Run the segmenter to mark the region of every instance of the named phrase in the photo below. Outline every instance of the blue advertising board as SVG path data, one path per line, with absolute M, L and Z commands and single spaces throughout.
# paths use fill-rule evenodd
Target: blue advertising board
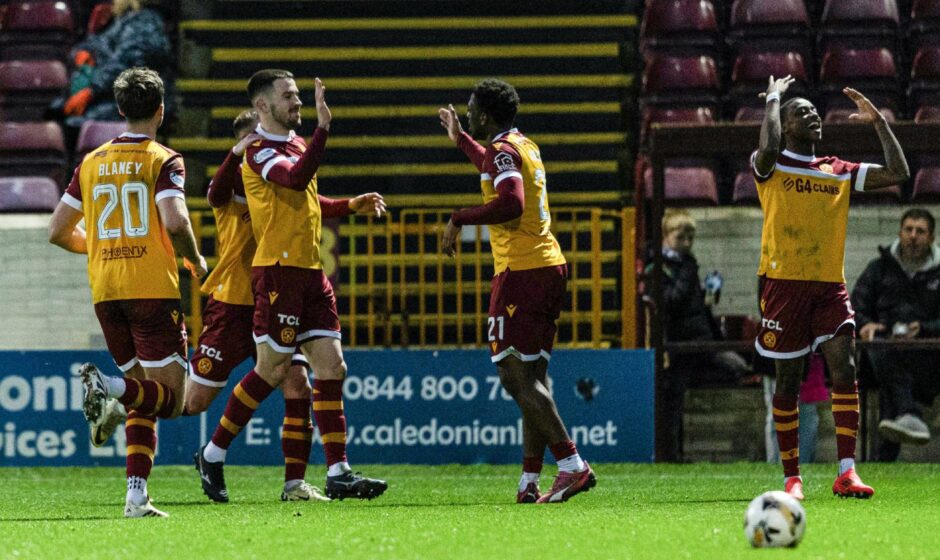
M 517 407 L 500 386 L 498 376 L 486 350 L 346 350 L 349 373 L 343 391 L 348 428 L 348 454 L 352 463 L 404 463 L 427 464 L 518 463 L 523 429 Z M 92 447 L 81 411 L 82 389 L 76 373 L 82 362 L 95 362 L 107 375 L 119 375 L 108 353 L 103 351 L 0 351 L 0 466 L 59 466 L 123 465 L 126 446 L 121 428 L 105 447 Z M 651 462 L 653 457 L 653 352 L 621 350 L 555 350 L 550 367 L 554 397 L 568 430 L 583 456 L 594 462 Z M 158 421 L 157 464 L 189 464 L 198 447 L 209 440 L 234 385 L 249 371 L 250 362 L 237 367 L 229 383 L 207 412 L 200 416 Z M 283 400 L 275 393 L 265 401 L 229 450 L 228 464 L 282 465 L 280 430 L 283 418 Z M 311 463 L 323 463 L 323 453 L 316 433 Z

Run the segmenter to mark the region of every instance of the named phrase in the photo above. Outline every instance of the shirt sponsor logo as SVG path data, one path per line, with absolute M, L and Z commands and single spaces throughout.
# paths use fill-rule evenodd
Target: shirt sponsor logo
M 276 150 L 272 148 L 266 148 L 261 150 L 254 155 L 253 159 L 256 164 L 260 164 L 270 159 L 276 155 Z
M 501 172 L 513 170 L 517 170 L 517 167 L 513 158 L 508 152 L 501 152 L 495 156 L 493 162 L 498 172 Z
M 141 258 L 147 254 L 147 246 L 122 246 L 110 248 L 103 248 L 101 251 L 101 256 L 103 260 L 125 259 L 132 259 Z
M 838 186 L 834 185 L 830 185 L 814 182 L 809 179 L 793 178 L 787 178 L 784 182 L 785 191 L 790 191 L 794 189 L 798 193 L 821 193 L 836 196 L 840 194 L 840 190 Z
M 779 321 L 765 318 L 762 318 L 762 326 L 767 329 L 775 331 L 781 332 L 783 329 Z
M 176 186 L 183 187 L 185 183 L 185 180 L 183 176 L 175 172 L 170 172 L 169 177 L 170 181 Z

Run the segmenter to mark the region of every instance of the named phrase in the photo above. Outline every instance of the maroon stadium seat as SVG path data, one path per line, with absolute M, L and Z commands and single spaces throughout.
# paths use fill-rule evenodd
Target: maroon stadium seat
M 765 106 L 761 105 L 762 106 L 742 106 L 735 112 L 734 122 L 745 123 L 758 123 L 762 122 L 765 114 Z
M 920 106 L 926 101 L 936 101 L 940 94 L 940 45 L 927 45 L 920 48 L 915 54 L 912 62 L 909 94 L 911 105 Z
M 42 120 L 51 101 L 63 93 L 68 84 L 68 79 L 65 67 L 60 61 L 54 60 L 44 61 L 14 61 L 0 62 L 0 120 L 35 121 Z
M 47 177 L 1 177 L 0 182 L 0 212 L 48 212 L 54 210 L 60 197 L 59 189 L 54 181 Z
M 842 89 L 847 86 L 852 87 L 862 92 L 878 107 L 888 107 L 894 110 L 899 106 L 900 87 L 894 57 L 887 48 L 862 49 L 834 46 L 825 52 L 821 62 L 819 90 L 827 95 L 828 106 L 854 107 L 853 103 L 842 93 Z
M 730 21 L 731 39 L 740 50 L 794 50 L 808 56 L 812 54 L 810 40 L 810 21 L 803 0 L 735 0 L 731 8 Z
M 30 59 L 39 60 L 52 58 L 65 61 L 74 40 L 74 22 L 69 3 L 61 0 L 14 0 L 8 4 L 3 20 L 0 24 L 0 58 L 8 60 L 13 59 Z
M 641 129 L 641 144 L 645 144 L 648 136 L 650 126 L 655 123 L 676 123 L 709 124 L 715 122 L 715 113 L 710 107 L 691 107 L 687 108 L 661 107 L 649 106 L 643 109 Z
M 671 103 L 713 105 L 717 103 L 717 97 L 721 88 L 715 59 L 708 56 L 677 56 L 662 54 L 653 54 L 648 59 L 643 74 L 642 94 L 645 102 L 658 103 Z
M 921 203 L 936 203 L 940 202 L 940 167 L 931 166 L 922 168 L 916 173 L 913 190 L 912 202 Z
M 735 178 L 732 200 L 735 205 L 755 205 L 759 204 L 759 199 L 753 173 L 749 170 L 745 170 L 738 173 Z
M 715 173 L 710 167 L 671 167 L 667 166 L 664 171 L 665 203 L 670 206 L 714 206 L 718 204 L 718 193 Z M 652 198 L 653 188 L 652 167 L 647 165 L 643 173 L 646 197 L 648 199 Z
M 897 0 L 869 0 L 861 1 L 827 0 L 820 23 L 819 38 L 821 46 L 838 44 L 876 47 L 883 46 L 892 50 L 897 47 L 897 38 L 899 18 Z
M 60 187 L 64 187 L 67 176 L 67 155 L 61 126 L 54 122 L 0 122 L 0 176 L 44 176 L 52 178 Z
M 713 3 L 707 0 L 649 0 L 645 9 L 640 34 L 640 49 L 645 52 L 649 49 L 717 48 L 719 40 L 717 20 Z
M 910 40 L 910 45 L 913 50 L 926 43 L 937 43 L 940 39 L 940 3 L 935 0 L 915 0 L 911 9 L 911 17 L 908 29 L 908 36 Z
M 824 123 L 850 123 L 858 122 L 848 118 L 853 114 L 858 112 L 857 108 L 834 108 L 827 111 L 824 118 Z M 891 108 L 879 108 L 879 111 L 884 115 L 886 120 L 890 123 L 896 122 L 896 114 Z
M 743 51 L 735 60 L 732 72 L 732 93 L 737 96 L 756 99 L 757 94 L 766 90 L 769 76 L 781 77 L 791 75 L 795 80 L 788 91 L 788 95 L 802 95 L 807 91 L 810 80 L 803 57 L 800 53 L 775 51 L 765 52 Z
M 87 153 L 101 145 L 115 138 L 127 130 L 126 123 L 122 121 L 85 121 L 80 130 L 75 151 L 75 156 L 74 160 L 77 164 Z
M 918 108 L 914 118 L 914 122 L 919 124 L 922 123 L 940 123 L 940 106 L 929 105 L 925 105 Z

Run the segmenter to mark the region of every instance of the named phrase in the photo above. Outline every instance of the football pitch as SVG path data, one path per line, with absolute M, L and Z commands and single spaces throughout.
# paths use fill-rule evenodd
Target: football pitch
M 840 500 L 830 493 L 836 465 L 811 465 L 805 468 L 807 530 L 798 549 L 752 550 L 746 542 L 741 528 L 746 504 L 758 494 L 782 485 L 779 466 L 742 463 L 736 464 L 655 465 L 597 464 L 598 487 L 561 505 L 515 505 L 514 500 L 518 466 L 423 466 L 373 465 L 362 468 L 369 476 L 387 478 L 391 487 L 385 495 L 371 502 L 350 500 L 330 503 L 280 502 L 281 467 L 228 467 L 226 477 L 232 501 L 228 504 L 211 504 L 202 494 L 195 469 L 181 466 L 156 467 L 149 487 L 156 506 L 170 513 L 170 519 L 123 519 L 123 468 L 0 468 L 0 557 L 21 559 L 54 558 L 182 559 L 187 558 L 383 558 L 477 559 L 604 558 L 830 558 L 913 559 L 940 558 L 940 465 L 862 464 L 858 472 L 877 490 L 873 500 Z M 307 480 L 322 486 L 322 465 L 312 465 Z M 551 483 L 543 473 L 543 489 Z

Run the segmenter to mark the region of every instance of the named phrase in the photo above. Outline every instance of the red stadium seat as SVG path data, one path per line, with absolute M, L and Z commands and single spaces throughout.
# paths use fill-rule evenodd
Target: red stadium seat
M 802 95 L 807 91 L 810 80 L 803 57 L 800 53 L 775 51 L 767 52 L 761 52 L 743 51 L 735 60 L 732 72 L 732 92 L 735 96 L 756 99 L 757 94 L 766 90 L 769 76 L 782 77 L 790 74 L 795 80 L 788 91 L 788 95 Z
M 710 167 L 671 167 L 667 166 L 664 171 L 665 203 L 670 206 L 714 206 L 718 204 L 718 191 L 715 173 Z M 643 173 L 646 198 L 651 200 L 653 192 L 652 166 L 647 165 Z
M 648 136 L 650 126 L 655 123 L 678 123 L 709 124 L 715 122 L 715 113 L 711 108 L 707 107 L 676 108 L 670 107 L 656 107 L 650 106 L 645 108 L 642 115 L 641 134 L 641 144 L 645 144 Z
M 693 48 L 698 49 L 707 48 L 716 49 L 719 43 L 718 26 L 713 3 L 708 0 L 649 0 L 645 9 L 640 32 L 640 49 L 644 52 L 650 49 L 676 49 Z
M 41 60 L 52 58 L 65 61 L 74 40 L 74 22 L 69 3 L 61 0 L 15 0 L 7 6 L 5 15 L 0 25 L 0 58 L 8 60 L 15 59 L 22 60 L 26 59 Z
M 928 105 L 919 107 L 914 117 L 914 122 L 919 124 L 922 123 L 940 123 L 940 106 Z
M 762 122 L 765 114 L 765 106 L 761 105 L 762 106 L 742 106 L 735 112 L 734 122 L 745 123 L 758 123 Z
M 753 174 L 749 169 L 738 173 L 735 178 L 732 199 L 734 205 L 759 205 L 759 200 L 755 180 Z
M 735 0 L 731 9 L 730 20 L 731 40 L 740 50 L 793 50 L 808 56 L 812 54 L 810 40 L 810 20 L 803 0 Z
M 104 121 L 85 121 L 82 125 L 79 133 L 75 151 L 75 155 L 74 162 L 79 162 L 87 153 L 101 145 L 115 138 L 127 130 L 125 121 L 116 121 L 112 122 Z
M 47 177 L 2 177 L 0 181 L 0 212 L 49 212 L 55 209 L 60 197 L 59 189 L 54 181 Z
M 894 204 L 901 202 L 901 191 L 899 186 L 895 185 L 873 191 L 869 191 L 861 192 L 853 190 L 851 194 L 850 203 L 854 205 Z
M 858 112 L 856 108 L 834 108 L 827 111 L 824 118 L 824 123 L 850 123 L 857 122 L 849 118 L 849 116 Z M 890 123 L 896 122 L 896 114 L 891 108 L 879 108 L 879 111 L 884 115 L 886 120 Z
M 913 190 L 912 202 L 921 203 L 936 203 L 940 202 L 940 167 L 923 167 L 916 173 Z
M 68 79 L 65 66 L 57 60 L 45 61 L 18 61 L 0 62 L 0 120 L 36 121 L 42 120 L 52 100 L 63 93 L 68 84 Z
M 917 106 L 922 105 L 926 101 L 936 101 L 940 96 L 940 45 L 928 45 L 919 49 L 914 56 L 911 68 L 911 78 L 909 92 L 909 97 L 912 105 Z
M 885 47 L 894 50 L 897 46 L 897 37 L 899 20 L 897 0 L 870 0 L 855 2 L 843 0 L 827 0 L 820 23 L 819 34 L 820 45 L 824 48 L 828 45 L 840 44 L 851 46 Z
M 854 107 L 853 103 L 842 93 L 842 89 L 847 86 L 852 87 L 864 93 L 876 106 L 895 109 L 899 106 L 900 87 L 894 57 L 887 48 L 865 49 L 858 49 L 835 46 L 825 52 L 821 64 L 819 89 L 827 95 L 829 106 Z
M 661 54 L 653 54 L 648 59 L 643 74 L 642 94 L 647 102 L 655 104 L 661 103 L 715 105 L 721 89 L 715 58 L 706 56 L 677 56 Z
M 67 155 L 61 126 L 54 122 L 0 122 L 0 176 L 43 176 L 52 178 L 60 187 L 64 187 L 67 176 Z
M 912 6 L 910 22 L 908 28 L 909 44 L 913 51 L 925 43 L 937 43 L 940 39 L 940 3 L 935 0 L 915 0 Z

